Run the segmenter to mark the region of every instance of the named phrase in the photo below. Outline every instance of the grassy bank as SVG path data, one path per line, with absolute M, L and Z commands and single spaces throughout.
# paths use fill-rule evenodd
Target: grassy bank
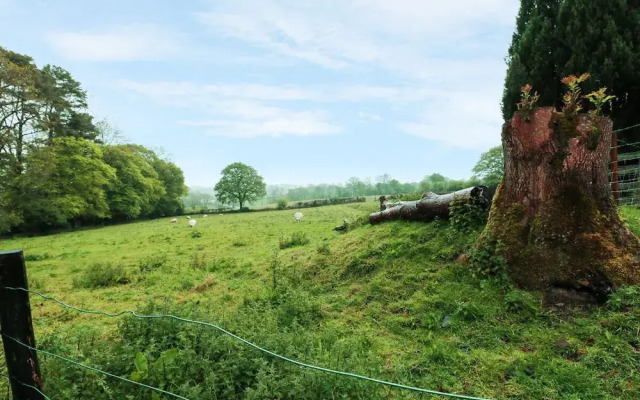
M 361 225 L 342 235 L 331 230 L 345 218 L 353 220 L 377 208 L 374 202 L 305 209 L 302 223 L 294 223 L 292 211 L 200 217 L 195 230 L 187 227 L 185 218 L 173 225 L 166 219 L 40 237 L 2 240 L 0 249 L 24 248 L 31 287 L 78 306 L 112 312 L 130 308 L 153 313 L 168 312 L 218 323 L 242 336 L 279 353 L 306 362 L 431 389 L 497 399 L 640 399 L 640 293 L 637 288 L 623 288 L 607 305 L 589 310 L 549 311 L 541 307 L 541 294 L 518 291 L 502 279 L 476 279 L 455 259 L 472 244 L 478 232 L 461 233 L 444 222 L 424 223 L 393 222 L 375 226 Z M 75 313 L 32 296 L 35 330 L 40 347 L 194 399 L 279 399 L 376 398 L 397 399 L 429 397 L 343 377 L 303 369 L 272 359 L 210 329 L 161 320 L 114 319 Z M 80 398 L 151 399 L 150 393 L 47 357 L 42 359 L 46 393 L 55 399 Z M 623 208 L 622 214 L 636 234 L 640 233 L 640 212 Z

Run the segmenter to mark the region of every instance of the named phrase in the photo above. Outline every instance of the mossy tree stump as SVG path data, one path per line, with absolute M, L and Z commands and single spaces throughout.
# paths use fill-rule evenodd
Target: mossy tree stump
M 592 119 L 589 115 L 581 114 L 570 120 L 559 118 L 552 107 L 533 109 L 528 122 L 518 113 L 504 126 L 502 134 L 505 165 L 505 175 L 494 197 L 487 228 L 476 244 L 477 248 L 496 253 L 504 257 L 508 275 L 520 287 L 536 290 L 546 290 L 556 287 L 587 293 L 597 300 L 603 300 L 611 290 L 621 285 L 640 283 L 640 241 L 622 224 L 612 199 L 608 178 L 609 148 L 612 132 L 612 121 L 607 118 Z

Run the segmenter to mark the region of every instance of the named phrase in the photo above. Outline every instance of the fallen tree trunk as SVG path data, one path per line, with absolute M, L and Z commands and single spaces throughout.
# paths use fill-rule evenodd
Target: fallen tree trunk
M 370 214 L 369 219 L 370 223 L 374 224 L 388 220 L 396 220 L 398 219 L 416 221 L 429 221 L 437 218 L 441 218 L 445 219 L 449 217 L 449 208 L 451 203 L 456 199 L 471 199 L 485 205 L 489 209 L 493 195 L 493 190 L 483 186 L 478 186 L 443 195 L 439 195 L 431 192 L 426 192 L 420 200 L 413 201 L 389 203 L 384 195 L 380 199 L 382 211 Z

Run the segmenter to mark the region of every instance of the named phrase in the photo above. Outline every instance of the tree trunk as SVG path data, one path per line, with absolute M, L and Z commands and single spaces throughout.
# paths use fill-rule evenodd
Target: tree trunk
M 442 195 L 426 192 L 420 200 L 394 203 L 387 202 L 385 196 L 381 196 L 381 211 L 370 214 L 369 219 L 370 223 L 373 224 L 388 220 L 392 220 L 399 219 L 417 221 L 428 221 L 437 218 L 441 218 L 445 219 L 449 217 L 449 207 L 451 202 L 455 199 L 473 199 L 485 204 L 489 207 L 493 193 L 491 189 L 481 186 L 477 187 L 472 187 L 448 194 Z
M 528 123 L 518 113 L 503 127 L 502 140 L 505 155 L 505 175 L 495 194 L 487 227 L 476 244 L 476 248 L 483 248 L 504 257 L 508 274 L 517 285 L 527 289 L 542 290 L 562 288 L 589 294 L 597 300 L 605 299 L 608 293 L 620 285 L 640 283 L 640 241 L 622 224 L 612 199 L 608 179 L 609 145 L 612 133 L 612 121 L 607 118 L 600 118 L 595 122 L 587 115 L 579 115 L 575 121 L 558 120 L 552 107 L 533 109 Z

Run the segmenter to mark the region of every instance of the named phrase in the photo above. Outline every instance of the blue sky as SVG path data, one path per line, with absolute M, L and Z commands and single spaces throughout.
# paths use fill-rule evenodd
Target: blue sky
M 500 100 L 506 67 L 504 61 L 514 27 L 519 2 L 511 0 L 321 0 L 101 1 L 56 1 L 0 0 L 0 46 L 33 56 L 38 65 L 55 64 L 69 70 L 88 92 L 91 113 L 121 129 L 129 141 L 164 150 L 183 170 L 188 185 L 213 186 L 228 163 L 240 161 L 256 167 L 268 184 L 340 183 L 352 176 L 373 178 L 384 173 L 402 181 L 417 181 L 434 171 L 456 179 L 468 177 L 480 154 L 500 142 Z

